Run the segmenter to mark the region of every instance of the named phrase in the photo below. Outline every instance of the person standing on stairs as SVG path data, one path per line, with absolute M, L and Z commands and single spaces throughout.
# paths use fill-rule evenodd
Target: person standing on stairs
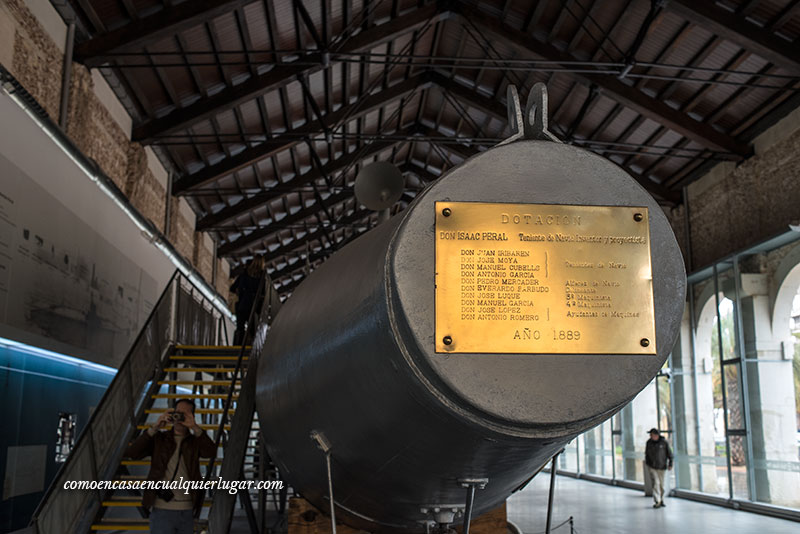
M 235 310 L 237 322 L 234 337 L 234 345 L 239 345 L 246 344 L 246 340 L 244 340 L 245 328 L 247 322 L 256 298 L 261 279 L 264 275 L 264 262 L 262 257 L 258 256 L 249 261 L 246 270 L 239 275 L 231 286 L 230 291 L 237 295 Z
M 199 464 L 199 458 L 210 458 L 216 454 L 216 445 L 194 419 L 195 405 L 191 399 L 180 399 L 175 403 L 175 407 L 166 411 L 126 449 L 125 456 L 135 460 L 150 456 L 151 462 L 147 480 L 160 481 L 182 480 L 197 481 L 202 480 Z M 142 502 L 143 507 L 152 509 L 150 516 L 150 533 L 155 534 L 189 534 L 193 533 L 194 513 L 202 507 L 205 492 L 201 490 L 161 490 L 144 490 Z M 169 422 L 173 425 L 171 430 L 163 430 Z

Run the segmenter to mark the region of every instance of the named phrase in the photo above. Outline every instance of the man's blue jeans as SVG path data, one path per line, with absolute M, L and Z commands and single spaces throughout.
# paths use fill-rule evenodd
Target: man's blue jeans
M 150 516 L 150 534 L 193 534 L 193 510 L 168 510 L 153 507 Z

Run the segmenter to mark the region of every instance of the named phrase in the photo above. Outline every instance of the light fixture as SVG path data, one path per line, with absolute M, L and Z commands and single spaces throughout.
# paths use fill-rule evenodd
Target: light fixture
M 55 352 L 5 338 L 0 338 L 0 347 L 4 347 L 24 354 L 62 363 L 91 370 L 113 375 L 117 373 L 117 369 L 111 367 Z

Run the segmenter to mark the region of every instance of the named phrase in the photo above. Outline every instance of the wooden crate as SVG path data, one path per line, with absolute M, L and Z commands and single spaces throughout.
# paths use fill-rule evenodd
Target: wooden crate
M 506 503 L 504 501 L 503 504 L 492 510 L 472 520 L 470 524 L 470 534 L 508 534 L 506 507 Z M 462 532 L 462 525 L 458 524 L 456 529 L 459 534 Z
M 288 534 L 332 534 L 330 522 L 330 518 L 324 514 L 305 500 L 299 497 L 294 497 L 289 499 L 288 508 Z M 356 529 L 344 525 L 337 521 L 337 534 L 369 534 Z
M 318 510 L 305 500 L 299 497 L 289 498 L 288 515 L 288 534 L 332 534 L 329 517 Z M 502 505 L 493 510 L 473 519 L 470 526 L 470 534 L 507 534 L 507 527 L 506 504 Z M 337 534 L 372 534 L 352 528 L 337 522 Z M 457 524 L 456 529 L 459 534 L 463 531 L 461 524 Z

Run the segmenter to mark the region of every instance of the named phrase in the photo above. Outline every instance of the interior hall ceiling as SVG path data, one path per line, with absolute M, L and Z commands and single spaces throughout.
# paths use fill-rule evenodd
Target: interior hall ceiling
M 359 205 L 353 197 L 353 182 L 361 166 L 378 159 L 395 163 L 406 176 L 406 190 L 391 212 L 399 212 L 444 172 L 509 135 L 505 99 L 508 84 L 516 85 L 523 98 L 535 82 L 545 82 L 549 91 L 551 131 L 564 142 L 589 149 L 622 166 L 663 205 L 680 204 L 683 188 L 719 161 L 740 161 L 752 154 L 752 138 L 800 104 L 800 0 L 554 0 L 532 1 L 298 0 L 255 1 L 249 0 L 52 0 L 63 15 L 74 16 L 79 30 L 74 59 L 103 71 L 134 118 L 133 140 L 154 148 L 173 175 L 171 194 L 186 198 L 197 214 L 197 230 L 212 233 L 219 256 L 230 259 L 235 273 L 249 257 L 263 254 L 275 285 L 285 296 L 331 253 L 378 223 L 378 214 Z

